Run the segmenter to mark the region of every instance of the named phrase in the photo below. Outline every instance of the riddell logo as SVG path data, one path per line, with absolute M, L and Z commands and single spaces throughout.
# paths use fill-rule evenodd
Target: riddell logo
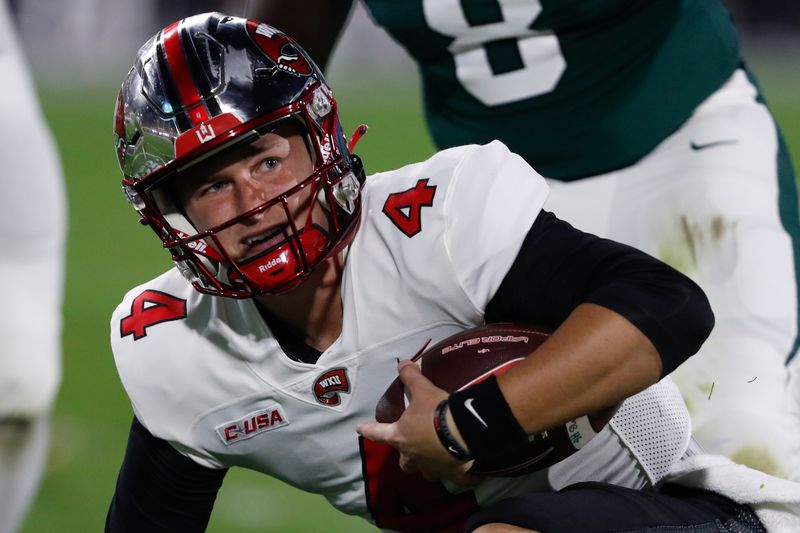
M 264 432 L 279 428 L 289 423 L 280 406 L 276 404 L 269 407 L 249 414 L 238 420 L 227 422 L 216 428 L 216 432 L 224 444 L 229 445 L 248 439 Z
M 324 163 L 328 163 L 331 159 L 332 151 L 332 146 L 330 136 L 326 135 L 324 141 L 320 147 L 321 155 L 322 153 L 322 158 Z
M 284 250 L 279 256 L 271 259 L 264 264 L 258 265 L 258 271 L 261 273 L 267 272 L 272 269 L 278 266 L 282 266 L 288 263 L 288 253 Z
M 350 387 L 345 368 L 337 368 L 324 373 L 318 377 L 314 385 L 313 390 L 316 398 L 321 404 L 332 406 L 339 405 L 341 402 L 340 393 L 350 393 Z

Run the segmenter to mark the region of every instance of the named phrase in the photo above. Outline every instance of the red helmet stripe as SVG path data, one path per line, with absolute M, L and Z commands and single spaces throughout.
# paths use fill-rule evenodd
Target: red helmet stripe
M 163 30 L 162 36 L 166 58 L 171 70 L 181 99 L 187 110 L 187 115 L 194 126 L 209 119 L 207 108 L 203 105 L 197 105 L 198 103 L 202 104 L 202 98 L 193 82 L 192 75 L 181 45 L 178 28 L 179 22 L 175 22 Z

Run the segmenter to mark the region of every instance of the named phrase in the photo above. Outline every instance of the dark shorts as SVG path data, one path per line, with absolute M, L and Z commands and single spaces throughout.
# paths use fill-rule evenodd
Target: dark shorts
M 548 533 L 602 533 L 617 532 L 636 533 L 766 533 L 765 529 L 751 509 L 714 493 L 666 484 L 660 491 L 635 490 L 603 483 L 587 482 L 569 486 L 558 492 L 534 493 L 502 500 L 478 512 L 468 520 L 464 531 L 469 532 L 481 525 L 489 523 L 504 523 Z

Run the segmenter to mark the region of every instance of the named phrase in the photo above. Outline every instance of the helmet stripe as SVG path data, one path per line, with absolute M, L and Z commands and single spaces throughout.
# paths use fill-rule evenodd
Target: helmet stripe
M 183 43 L 184 55 L 187 61 L 188 68 L 192 72 L 195 85 L 201 96 L 211 116 L 215 116 L 221 113 L 220 107 L 214 96 L 209 79 L 205 74 L 205 69 L 198 57 L 198 52 L 192 37 L 186 25 L 181 25 L 179 32 L 181 41 Z
M 174 117 L 180 130 L 184 131 L 191 128 L 192 126 L 186 114 L 176 86 L 173 78 L 173 74 L 166 58 L 166 53 L 164 49 L 163 32 L 160 32 L 156 47 L 156 52 L 158 73 L 163 86 L 164 94 L 168 108 L 163 106 L 162 111 L 171 113 Z
M 201 96 L 193 82 L 190 70 L 180 42 L 180 35 L 178 30 L 179 22 L 176 22 L 164 29 L 162 35 L 166 58 L 173 75 L 179 95 L 186 109 L 190 121 L 194 126 L 209 119 L 209 115 Z

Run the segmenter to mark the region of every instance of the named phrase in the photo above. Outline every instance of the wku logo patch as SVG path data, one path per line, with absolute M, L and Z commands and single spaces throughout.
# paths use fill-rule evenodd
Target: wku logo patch
M 325 405 L 332 406 L 339 405 L 341 402 L 340 393 L 350 393 L 350 385 L 345 368 L 337 368 L 326 372 L 317 378 L 313 387 L 313 391 L 317 401 Z
M 280 405 L 275 404 L 265 408 L 251 413 L 240 419 L 227 422 L 217 427 L 216 431 L 219 437 L 225 445 L 230 445 L 248 439 L 265 432 L 269 431 L 288 425 L 288 421 Z

